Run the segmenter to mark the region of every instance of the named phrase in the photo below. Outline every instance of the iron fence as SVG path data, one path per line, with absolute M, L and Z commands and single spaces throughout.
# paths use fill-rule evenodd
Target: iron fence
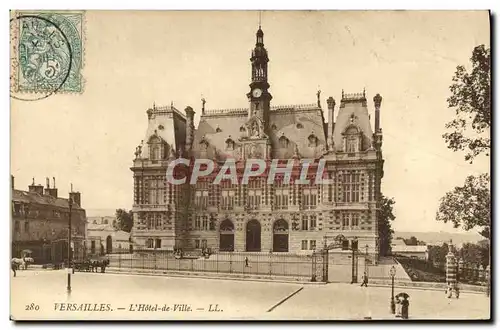
M 255 253 L 233 252 L 221 252 L 205 256 L 185 254 L 181 257 L 170 251 L 135 250 L 133 254 L 127 253 L 110 254 L 105 256 L 110 262 L 109 267 L 117 268 L 123 271 L 132 271 L 136 269 L 156 271 L 154 270 L 214 273 L 240 274 L 254 275 L 283 276 L 310 281 L 324 281 L 327 277 L 327 272 L 324 267 L 328 267 L 322 252 L 309 255 L 300 255 L 288 253 Z

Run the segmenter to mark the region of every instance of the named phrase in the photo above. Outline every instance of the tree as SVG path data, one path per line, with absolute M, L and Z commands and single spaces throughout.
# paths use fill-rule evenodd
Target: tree
M 393 198 L 390 199 L 382 195 L 381 202 L 381 206 L 378 215 L 379 226 L 378 227 L 379 241 L 380 251 L 380 255 L 385 256 L 390 255 L 391 249 L 392 236 L 394 232 L 391 226 L 391 222 L 395 219 L 393 212 L 393 206 L 395 202 Z
M 413 246 L 420 245 L 417 243 L 419 243 L 418 239 L 416 237 L 412 236 L 411 235 L 410 239 L 404 239 L 405 244 L 408 245 Z
M 447 100 L 449 107 L 455 109 L 457 117 L 444 126 L 448 129 L 453 131 L 442 135 L 450 149 L 454 151 L 462 150 L 466 152 L 465 160 L 472 163 L 473 159 L 480 154 L 485 153 L 488 157 L 490 150 L 491 102 L 490 75 L 490 49 L 486 49 L 484 45 L 480 45 L 474 48 L 471 59 L 472 70 L 469 74 L 464 66 L 457 66 L 455 74 L 452 79 L 453 83 L 450 87 L 451 95 Z
M 482 174 L 478 176 L 468 176 L 463 187 L 455 187 L 453 191 L 448 192 L 440 201 L 439 208 L 436 215 L 437 221 L 452 222 L 455 228 L 462 226 L 465 231 L 477 227 L 481 228 L 480 234 L 486 238 L 490 238 L 490 226 L 491 220 L 490 205 L 491 201 L 490 192 L 490 178 L 489 174 Z
M 116 218 L 115 227 L 117 230 L 121 230 L 126 232 L 130 232 L 133 226 L 133 214 L 131 210 L 129 211 L 124 210 L 126 209 L 117 209 L 115 215 L 116 213 Z
M 441 246 L 433 245 L 429 245 L 428 248 L 428 257 L 429 261 L 436 265 L 444 265 L 446 262 L 446 256 L 448 252 L 449 248 L 447 243 L 443 243 Z
M 478 244 L 470 243 L 465 243 L 459 251 L 458 253 L 459 257 L 463 260 L 465 264 L 480 264 L 484 266 L 484 267 L 489 264 L 489 248 Z

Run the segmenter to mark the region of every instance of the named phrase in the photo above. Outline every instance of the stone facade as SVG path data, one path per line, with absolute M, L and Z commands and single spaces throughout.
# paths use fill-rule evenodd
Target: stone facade
M 383 174 L 382 133 L 380 126 L 380 107 L 382 99 L 378 93 L 374 98 L 375 116 L 374 130 L 370 121 L 366 93 L 347 94 L 343 92 L 337 115 L 335 111 L 336 102 L 331 96 L 327 101 L 328 122 L 325 118 L 319 90 L 315 104 L 273 106 L 267 74 L 268 54 L 263 42 L 263 31 L 259 28 L 255 47 L 251 56 L 252 78 L 247 107 L 239 109 L 206 110 L 202 98 L 201 119 L 196 129 L 194 123 L 194 109 L 187 107 L 184 114 L 172 106 L 147 109 L 149 123 L 145 139 L 137 148 L 132 168 L 134 179 L 134 226 L 132 232 L 135 248 L 200 250 L 206 248 L 217 251 L 283 252 L 310 253 L 327 245 L 332 247 L 337 243 L 346 251 L 356 239 L 360 250 L 377 258 L 379 252 L 377 213 L 381 196 L 380 185 Z M 284 176 L 277 176 L 272 185 L 266 183 L 268 172 L 252 179 L 245 185 L 222 181 L 220 185 L 211 184 L 215 175 L 225 161 L 234 161 L 240 178 L 247 159 L 262 159 L 269 165 L 277 161 L 282 168 L 291 160 L 292 171 L 290 184 L 282 182 Z M 196 184 L 172 185 L 167 181 L 166 172 L 169 163 L 177 158 L 214 160 L 218 164 L 212 176 L 200 178 Z M 310 184 L 297 184 L 304 158 L 315 160 L 307 173 Z M 318 160 L 325 160 L 324 176 L 330 180 L 329 184 L 314 184 Z M 189 177 L 192 173 L 192 166 L 183 173 Z M 344 238 L 338 242 L 339 235 Z
M 69 214 L 69 204 L 68 199 L 58 197 L 57 188 L 49 186 L 48 177 L 45 189 L 42 185 L 36 185 L 34 180 L 28 191 L 16 190 L 12 184 L 12 257 L 22 257 L 22 250 L 29 250 L 36 263 L 57 263 L 67 259 L 67 249 Z M 79 192 L 69 192 L 73 202 L 71 213 L 73 254 L 75 258 L 83 257 L 85 248 L 86 220 L 85 210 L 81 206 L 81 196 Z

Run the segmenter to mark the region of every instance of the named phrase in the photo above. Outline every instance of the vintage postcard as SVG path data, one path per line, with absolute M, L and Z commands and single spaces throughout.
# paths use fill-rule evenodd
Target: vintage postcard
M 10 17 L 11 220 L 10 289 L 10 320 L 395 320 L 487 320 L 491 319 L 490 182 L 490 128 L 491 124 L 490 79 L 490 12 L 482 11 L 162 11 L 11 10 Z

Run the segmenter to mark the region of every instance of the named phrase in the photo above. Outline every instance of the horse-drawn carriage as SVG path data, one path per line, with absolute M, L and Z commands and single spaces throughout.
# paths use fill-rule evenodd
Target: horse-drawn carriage
M 109 266 L 110 261 L 106 258 L 87 258 L 89 259 L 81 260 L 77 260 L 73 262 L 73 267 L 75 271 L 88 272 L 99 272 L 99 267 L 101 273 L 104 273 L 107 266 Z

